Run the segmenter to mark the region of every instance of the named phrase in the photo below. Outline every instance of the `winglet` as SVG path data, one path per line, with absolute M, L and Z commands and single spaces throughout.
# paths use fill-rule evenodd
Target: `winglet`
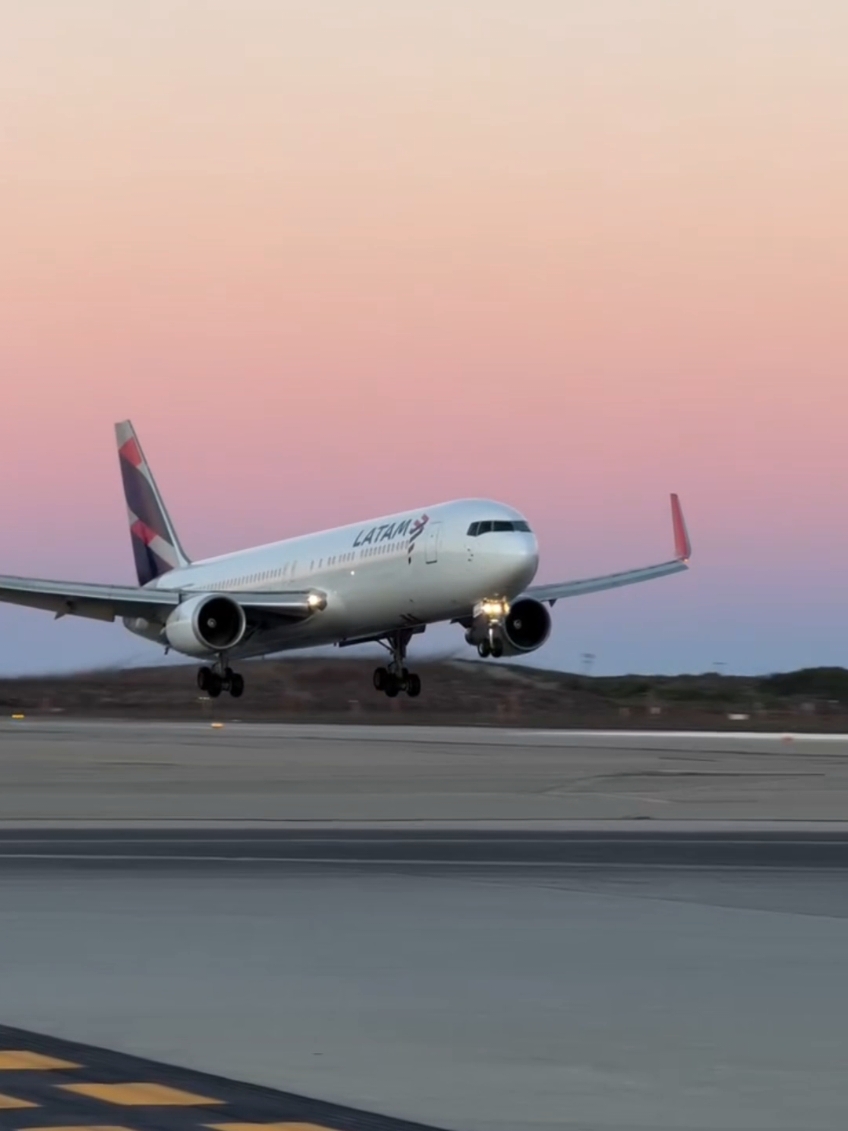
M 675 548 L 675 555 L 678 561 L 688 564 L 691 557 L 691 544 L 678 495 L 673 492 L 670 497 L 671 501 Z

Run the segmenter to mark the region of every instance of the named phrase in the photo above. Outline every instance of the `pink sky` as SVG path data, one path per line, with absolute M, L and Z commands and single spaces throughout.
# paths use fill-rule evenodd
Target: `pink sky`
M 470 493 L 517 504 L 540 533 L 544 580 L 646 562 L 668 551 L 667 491 L 680 491 L 696 546 L 689 576 L 557 607 L 556 638 L 537 661 L 573 666 L 590 649 L 602 670 L 728 667 L 759 669 L 848 659 L 846 484 L 848 201 L 848 7 L 840 0 L 535 1 L 227 0 L 115 5 L 112 0 L 35 0 L 0 11 L 0 351 L 3 571 L 130 581 L 132 567 L 110 425 L 131 415 L 189 549 L 198 555 Z M 155 653 L 113 629 L 0 610 L 0 672 Z

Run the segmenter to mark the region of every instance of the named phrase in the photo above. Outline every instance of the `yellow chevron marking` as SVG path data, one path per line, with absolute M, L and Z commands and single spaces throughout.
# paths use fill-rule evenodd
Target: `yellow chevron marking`
M 73 1069 L 82 1067 L 78 1064 L 57 1058 L 23 1050 L 0 1050 L 0 1071 L 39 1070 L 45 1071 L 61 1069 Z
M 38 1104 L 7 1095 L 0 1094 L 0 1110 L 12 1110 L 33 1108 L 39 1106 Z
M 160 1084 L 145 1082 L 107 1084 L 87 1083 L 62 1086 L 64 1090 L 106 1102 L 124 1106 L 199 1106 L 220 1104 L 224 1101 L 198 1095 Z

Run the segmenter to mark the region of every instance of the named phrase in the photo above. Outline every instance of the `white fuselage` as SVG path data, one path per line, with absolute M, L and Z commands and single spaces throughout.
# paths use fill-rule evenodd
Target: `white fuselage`
M 243 655 L 261 655 L 294 648 L 340 642 L 403 628 L 468 617 L 481 600 L 513 599 L 533 581 L 538 565 L 538 544 L 522 515 L 511 507 L 488 500 L 461 500 L 386 516 L 206 560 L 173 570 L 151 583 L 152 587 L 188 594 L 217 592 L 279 594 L 294 590 L 315 589 L 327 594 L 326 608 L 308 619 L 258 633 L 234 652 Z M 162 629 L 139 621 L 124 621 L 131 632 L 157 639 Z

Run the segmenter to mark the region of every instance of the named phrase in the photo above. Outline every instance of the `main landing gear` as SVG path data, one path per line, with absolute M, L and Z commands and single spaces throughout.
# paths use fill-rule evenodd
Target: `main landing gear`
M 414 698 L 420 695 L 422 686 L 420 676 L 410 672 L 405 665 L 407 647 L 413 633 L 406 630 L 400 630 L 391 634 L 386 641 L 379 641 L 391 654 L 392 658 L 386 667 L 375 668 L 373 679 L 375 689 L 392 698 L 397 697 L 402 690 L 410 697 Z
M 206 693 L 210 698 L 218 698 L 223 691 L 228 691 L 233 698 L 238 698 L 242 696 L 245 686 L 244 677 L 225 665 L 222 659 L 212 668 L 204 666 L 199 669 L 197 677 L 197 682 L 199 690 Z
M 491 639 L 485 639 L 479 642 L 477 646 L 478 653 L 482 659 L 491 656 L 495 658 L 499 658 L 503 656 L 503 644 L 500 638 L 492 634 Z

